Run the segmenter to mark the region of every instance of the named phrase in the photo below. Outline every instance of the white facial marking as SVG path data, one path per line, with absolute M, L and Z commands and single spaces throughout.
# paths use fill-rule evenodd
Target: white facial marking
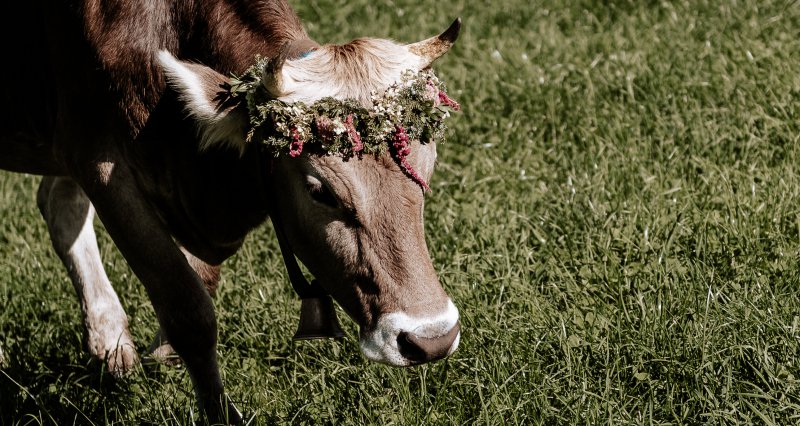
M 459 313 L 452 301 L 448 300 L 447 309 L 442 313 L 433 317 L 415 318 L 401 312 L 395 312 L 387 314 L 381 316 L 375 329 L 370 332 L 362 332 L 360 338 L 360 348 L 365 357 L 371 360 L 395 366 L 406 366 L 412 363 L 400 353 L 397 340 L 399 334 L 403 332 L 410 333 L 422 338 L 433 338 L 445 335 L 455 326 L 459 318 Z M 448 351 L 448 356 L 456 350 L 460 340 L 460 332 Z

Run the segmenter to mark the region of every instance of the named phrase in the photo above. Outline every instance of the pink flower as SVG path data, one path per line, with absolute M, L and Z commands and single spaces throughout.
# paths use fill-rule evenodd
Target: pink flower
M 316 120 L 316 124 L 318 133 L 321 140 L 326 143 L 331 143 L 334 139 L 333 124 L 329 117 L 323 116 L 319 116 Z
M 346 119 L 345 124 L 348 134 L 353 145 L 353 152 L 357 153 L 363 150 L 363 144 L 360 135 L 354 126 L 354 119 L 353 114 L 349 114 Z
M 421 176 L 418 175 L 408 162 L 406 158 L 410 154 L 411 150 L 409 144 L 409 139 L 405 130 L 402 126 L 398 125 L 395 130 L 392 143 L 393 153 L 395 158 L 398 162 L 403 170 L 417 183 L 423 188 L 423 192 L 431 189 L 430 188 Z
M 438 106 L 440 104 L 439 95 L 439 90 L 430 79 L 426 83 L 425 93 L 425 97 L 434 101 L 434 106 Z
M 455 101 L 448 97 L 446 93 L 443 91 L 439 91 L 438 95 L 439 101 L 440 103 L 444 105 L 452 108 L 453 110 L 458 111 L 460 110 L 460 105 Z
M 398 125 L 394 134 L 392 147 L 393 147 L 397 156 L 402 159 L 406 158 L 410 153 L 410 148 L 408 145 L 408 136 L 404 128 Z
M 300 137 L 299 131 L 296 127 L 292 127 L 291 132 L 292 141 L 290 143 L 289 155 L 294 158 L 298 156 L 302 153 L 303 147 L 303 142 Z

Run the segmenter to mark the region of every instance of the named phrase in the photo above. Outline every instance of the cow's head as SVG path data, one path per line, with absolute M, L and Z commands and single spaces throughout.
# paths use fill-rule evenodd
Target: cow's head
M 274 160 L 272 194 L 284 233 L 292 250 L 322 285 L 359 325 L 361 348 L 367 358 L 396 366 L 407 366 L 448 356 L 459 344 L 458 311 L 440 285 L 426 246 L 423 225 L 423 191 L 419 184 L 408 177 L 388 153 L 383 156 L 365 155 L 347 159 L 333 155 L 304 154 L 295 158 L 282 156 Z M 324 97 L 351 98 L 367 103 L 371 92 L 384 90 L 399 80 L 405 71 L 425 69 L 446 52 L 456 39 L 461 23 L 457 20 L 449 29 L 437 37 L 406 45 L 379 39 L 359 39 L 347 44 L 318 46 L 308 54 L 285 54 L 296 46 L 287 45 L 282 58 L 269 64 L 262 81 L 272 96 L 285 101 L 311 103 Z M 243 150 L 247 119 L 241 110 L 220 109 L 215 101 L 225 77 L 206 67 L 177 60 L 164 51 L 159 58 L 171 84 L 181 96 L 189 113 L 197 120 L 205 146 L 217 144 Z M 412 141 L 408 162 L 426 182 L 432 175 L 436 158 L 436 144 Z

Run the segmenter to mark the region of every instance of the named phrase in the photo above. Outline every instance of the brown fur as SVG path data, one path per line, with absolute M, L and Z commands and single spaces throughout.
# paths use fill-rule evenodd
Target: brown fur
M 280 47 L 288 41 L 307 38 L 305 31 L 295 13 L 285 1 L 245 1 L 241 0 L 170 2 L 158 0 L 131 1 L 117 0 L 87 0 L 78 12 L 83 18 L 86 35 L 102 69 L 107 72 L 119 99 L 118 107 L 123 113 L 134 135 L 145 122 L 158 101 L 163 85 L 163 77 L 152 53 L 163 49 L 182 52 L 196 61 L 211 66 L 219 72 L 227 75 L 233 72 L 240 73 L 251 63 L 256 54 L 268 57 L 275 55 Z

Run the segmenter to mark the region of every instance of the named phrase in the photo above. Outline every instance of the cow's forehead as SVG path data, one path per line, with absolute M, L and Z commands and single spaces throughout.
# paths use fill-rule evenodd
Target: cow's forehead
M 338 155 L 323 155 L 311 154 L 302 156 L 302 165 L 303 173 L 310 174 L 327 182 L 336 187 L 346 187 L 349 194 L 353 188 L 357 188 L 359 193 L 368 198 L 379 197 L 383 194 L 388 194 L 388 189 L 406 187 L 413 188 L 417 185 L 412 178 L 402 173 L 395 159 L 388 152 L 382 155 L 366 155 L 355 157 L 344 158 Z M 414 141 L 411 146 L 411 153 L 408 158 L 410 165 L 427 181 L 431 179 L 436 159 L 436 143 L 432 142 L 424 144 Z
M 405 46 L 389 40 L 363 38 L 341 45 L 324 45 L 310 53 L 294 60 L 288 60 L 282 68 L 285 94 L 280 98 L 287 102 L 301 102 L 310 103 L 325 97 L 333 97 L 339 99 L 352 98 L 368 104 L 371 92 L 381 91 L 398 81 L 406 70 L 418 71 L 423 61 L 420 57 L 413 53 Z

